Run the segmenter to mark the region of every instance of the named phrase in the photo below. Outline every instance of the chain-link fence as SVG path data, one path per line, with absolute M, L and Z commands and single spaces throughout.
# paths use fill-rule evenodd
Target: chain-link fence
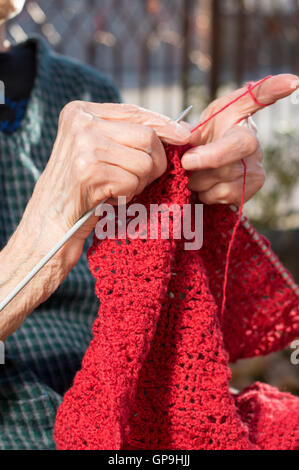
M 145 106 L 150 89 L 160 89 L 162 100 L 157 100 L 166 112 L 173 107 L 173 95 L 167 92 L 174 86 L 180 88 L 174 102 L 181 107 L 188 103 L 188 92 L 191 86 L 204 85 L 207 96 L 214 96 L 222 83 L 235 84 L 270 73 L 279 73 L 283 71 L 299 72 L 298 40 L 299 36 L 299 0 L 87 0 L 44 0 L 34 1 L 28 0 L 25 12 L 9 25 L 10 39 L 19 40 L 31 32 L 39 33 L 46 37 L 57 51 L 75 57 L 96 67 L 111 76 L 122 90 L 135 90 L 134 99 Z
M 72 56 L 93 66 L 112 77 L 115 82 L 126 94 L 125 98 L 145 106 L 150 106 L 154 101 L 158 103 L 159 110 L 173 114 L 177 113 L 186 103 L 191 69 L 199 74 L 199 70 L 190 60 L 191 51 L 197 42 L 196 25 L 196 12 L 197 2 L 193 0 L 173 0 L 169 1 L 149 0 L 51 0 L 53 1 L 42 0 L 38 2 L 28 1 L 24 12 L 8 28 L 10 38 L 17 41 L 24 38 L 31 32 L 43 34 L 58 52 Z

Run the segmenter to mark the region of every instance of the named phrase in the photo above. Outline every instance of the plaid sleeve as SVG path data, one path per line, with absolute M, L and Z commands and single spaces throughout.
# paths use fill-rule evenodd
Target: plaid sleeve
M 34 449 L 38 450 L 55 449 L 52 433 L 56 412 L 64 393 L 70 387 L 76 372 L 80 367 L 83 356 L 91 339 L 91 328 L 98 311 L 98 301 L 94 293 L 94 280 L 89 270 L 86 254 L 87 241 L 83 254 L 76 265 L 52 296 L 32 313 L 15 333 L 8 338 L 5 344 L 5 364 L 0 366 L 0 450 Z M 70 101 L 79 100 L 98 102 L 120 102 L 120 95 L 114 84 L 102 74 L 74 60 L 53 53 L 43 39 L 34 39 L 38 48 L 37 73 L 35 84 L 20 126 L 9 136 L 0 131 L 0 245 L 4 246 L 18 225 L 33 191 L 36 181 L 47 164 L 56 138 L 59 115 L 63 107 Z

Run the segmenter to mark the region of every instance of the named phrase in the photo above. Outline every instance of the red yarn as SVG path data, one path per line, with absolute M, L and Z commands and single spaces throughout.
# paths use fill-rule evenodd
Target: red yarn
M 265 107 L 275 103 L 266 104 L 262 103 L 261 103 L 253 93 L 253 91 L 256 86 L 255 82 L 250 82 L 247 84 L 247 88 L 250 95 L 256 104 L 261 107 Z M 266 80 L 272 77 L 270 76 L 269 76 L 264 79 L 265 80 Z
M 230 378 L 229 361 L 271 352 L 284 347 L 299 334 L 298 294 L 287 283 L 287 273 L 280 268 L 265 242 L 254 232 L 250 235 L 242 222 L 233 247 L 226 306 L 222 322 L 219 321 L 226 252 L 231 238 L 230 233 L 236 222 L 236 215 L 226 206 L 206 206 L 204 220 L 204 247 L 198 251 L 186 251 L 182 240 L 106 240 L 101 242 L 95 238 L 88 255 L 91 271 L 97 280 L 96 292 L 101 304 L 98 317 L 93 325 L 93 339 L 84 357 L 82 366 L 58 411 L 55 428 L 55 437 L 58 449 L 224 449 L 281 448 L 282 443 L 288 443 L 288 449 L 299 449 L 299 399 L 279 392 L 269 387 L 267 394 L 259 395 L 257 386 L 244 392 L 239 396 L 232 396 L 229 387 Z M 169 147 L 167 151 L 169 162 L 168 171 L 161 179 L 150 186 L 137 200 L 148 209 L 151 204 L 191 204 L 191 194 L 187 188 L 188 179 L 180 163 L 184 149 Z M 272 428 L 277 429 L 276 422 L 280 423 L 279 433 L 273 433 Z
M 231 252 L 239 226 L 241 221 L 245 198 L 246 188 L 246 183 L 247 169 L 246 162 L 242 159 L 243 168 L 244 166 L 243 185 L 242 192 L 241 203 L 239 211 L 239 215 L 234 228 L 231 239 L 228 249 L 226 257 L 225 272 L 224 278 L 222 299 L 221 314 L 222 319 L 225 307 L 226 297 L 226 292 L 228 280 L 228 274 L 230 258 Z M 249 93 L 255 103 L 261 107 L 265 107 L 269 105 L 260 102 L 253 93 L 253 90 L 272 77 L 271 74 L 257 82 L 249 82 L 247 85 L 247 91 L 240 95 L 202 122 L 201 122 L 190 132 L 194 132 L 209 122 L 213 119 L 218 115 L 223 112 Z
M 238 217 L 235 225 L 233 231 L 232 235 L 227 252 L 225 266 L 224 281 L 223 286 L 222 303 L 220 315 L 221 320 L 222 320 L 225 308 L 226 302 L 226 295 L 228 280 L 228 274 L 230 262 L 231 253 L 238 229 L 240 225 L 242 216 L 245 198 L 246 191 L 246 187 L 247 165 L 243 159 L 242 162 L 244 168 L 243 179 L 243 183 L 241 203 L 239 210 Z
M 184 240 L 174 240 L 172 236 L 167 240 L 95 240 L 88 254 L 90 269 L 96 280 L 96 292 L 101 304 L 98 317 L 93 325 L 93 338 L 71 388 L 66 394 L 57 414 L 54 436 L 59 450 L 114 449 L 212 449 L 299 449 L 299 399 L 266 385 L 256 384 L 236 396 L 232 394 L 229 387 L 231 376 L 228 363 L 243 358 L 266 354 L 283 348 L 299 334 L 298 288 L 289 274 L 279 263 L 265 239 L 257 234 L 246 219 L 241 221 L 228 206 L 205 206 L 204 227 L 204 247 L 198 251 L 185 251 Z M 181 165 L 181 158 L 186 148 L 168 146 L 168 170 L 160 179 L 147 188 L 137 200 L 149 210 L 151 204 L 179 204 L 182 210 L 184 204 L 194 204 L 188 186 L 188 178 Z M 227 279 L 226 301 L 222 297 L 227 273 L 226 252 L 230 266 L 230 275 Z M 172 223 L 170 219 L 170 234 L 172 235 Z M 220 310 L 224 304 L 223 318 Z M 238 237 L 234 236 L 238 227 Z
M 247 86 L 247 90 L 231 101 L 226 105 L 210 116 L 210 117 L 203 121 L 198 124 L 192 131 L 193 132 L 194 132 L 203 126 L 230 107 L 244 97 L 249 94 L 258 105 L 262 107 L 269 106 L 267 105 L 259 102 L 253 93 L 253 90 L 272 77 L 271 75 L 268 76 L 255 83 L 253 82 L 249 82 Z

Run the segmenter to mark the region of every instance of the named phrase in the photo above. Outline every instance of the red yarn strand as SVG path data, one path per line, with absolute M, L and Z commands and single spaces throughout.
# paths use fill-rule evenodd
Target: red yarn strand
M 246 164 L 244 160 L 241 160 L 244 168 L 243 181 L 242 197 L 237 220 L 233 229 L 232 236 L 229 244 L 225 262 L 225 268 L 223 286 L 222 302 L 221 306 L 220 315 L 220 321 L 222 321 L 226 304 L 227 296 L 228 274 L 229 268 L 232 249 L 235 241 L 238 229 L 241 223 L 242 216 L 245 199 L 246 189 L 246 184 L 247 168 Z M 249 94 L 253 100 L 258 106 L 264 107 L 269 106 L 260 102 L 254 94 L 253 90 L 270 78 L 272 78 L 272 75 L 266 77 L 255 83 L 250 81 L 247 85 L 247 91 L 243 93 L 205 120 L 197 125 L 191 132 L 194 132 L 206 124 L 238 101 L 245 96 Z
M 265 107 L 275 103 L 266 104 L 262 103 L 261 103 L 253 93 L 254 86 L 254 82 L 249 82 L 247 85 L 248 90 L 251 97 L 256 104 L 261 107 Z M 270 78 L 271 77 L 266 77 L 266 79 Z
M 232 249 L 235 241 L 237 232 L 241 222 L 244 204 L 245 200 L 246 186 L 247 166 L 245 161 L 243 159 L 242 162 L 244 169 L 243 180 L 243 184 L 242 197 L 240 206 L 237 220 L 233 230 L 226 257 L 224 278 L 223 289 L 222 302 L 220 316 L 220 320 L 222 321 L 225 308 L 226 304 L 227 291 L 228 279 L 228 272 L 229 268 Z
M 222 108 L 213 114 L 208 118 L 202 122 L 198 124 L 195 128 L 193 128 L 191 132 L 193 133 L 194 132 L 206 124 L 218 115 L 225 111 L 228 108 L 237 102 L 245 96 L 249 94 L 253 99 L 259 106 L 264 107 L 268 106 L 267 104 L 263 104 L 259 102 L 253 93 L 253 90 L 270 78 L 272 78 L 272 75 L 270 75 L 266 77 L 257 82 L 253 85 L 251 81 L 247 86 L 247 90 L 232 101 L 230 102 Z

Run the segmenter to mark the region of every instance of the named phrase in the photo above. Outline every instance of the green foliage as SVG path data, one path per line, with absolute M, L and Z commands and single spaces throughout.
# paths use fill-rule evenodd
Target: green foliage
M 291 213 L 290 201 L 296 187 L 298 187 L 299 179 L 299 136 L 290 131 L 289 132 L 277 133 L 272 144 L 267 147 L 264 151 L 264 165 L 266 170 L 267 178 L 265 186 L 255 197 L 252 203 L 249 203 L 248 212 L 251 222 L 260 230 L 265 230 L 278 228 L 282 217 Z

